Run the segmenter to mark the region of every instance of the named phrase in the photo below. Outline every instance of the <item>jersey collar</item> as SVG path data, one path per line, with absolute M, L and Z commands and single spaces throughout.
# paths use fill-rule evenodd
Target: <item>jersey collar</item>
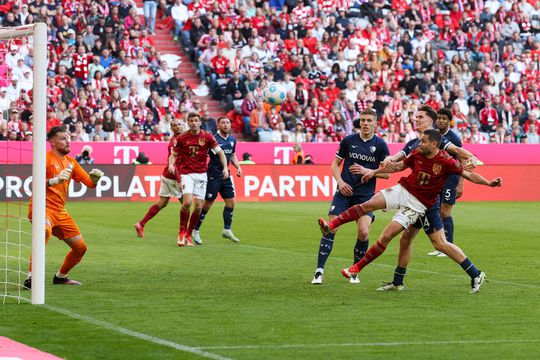
M 221 132 L 219 130 L 217 131 L 217 135 L 219 135 L 222 139 L 227 140 L 229 138 L 230 134 L 226 134 L 228 135 L 225 137 L 223 137 Z
M 441 135 L 445 136 L 449 133 L 451 129 L 450 130 L 450 126 L 445 133 Z
M 361 134 L 362 133 L 358 133 L 359 137 L 363 142 L 367 142 L 371 140 L 375 137 L 375 134 L 374 134 L 368 139 L 364 139 Z

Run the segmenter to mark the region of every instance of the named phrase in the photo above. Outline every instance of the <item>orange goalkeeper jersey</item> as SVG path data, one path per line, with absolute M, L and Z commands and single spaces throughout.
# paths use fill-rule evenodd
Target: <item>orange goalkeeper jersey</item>
M 69 184 L 72 179 L 77 182 L 85 184 L 88 188 L 94 188 L 96 186 L 90 178 L 88 174 L 78 163 L 75 159 L 69 156 L 64 156 L 64 160 L 51 151 L 48 151 L 46 157 L 46 179 L 48 180 L 58 176 L 61 171 L 67 168 L 71 165 L 72 171 L 69 180 L 64 182 L 64 183 L 52 186 L 47 186 L 46 191 L 46 208 L 50 211 L 65 211 L 65 204 L 68 192 Z M 30 202 L 29 209 L 31 209 L 31 200 Z

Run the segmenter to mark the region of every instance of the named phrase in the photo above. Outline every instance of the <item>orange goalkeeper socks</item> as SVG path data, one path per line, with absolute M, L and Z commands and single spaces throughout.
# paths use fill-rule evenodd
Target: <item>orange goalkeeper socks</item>
M 64 274 L 68 274 L 71 269 L 80 262 L 86 252 L 87 248 L 85 241 L 81 239 L 71 246 L 71 250 L 66 256 L 63 264 L 58 273 Z

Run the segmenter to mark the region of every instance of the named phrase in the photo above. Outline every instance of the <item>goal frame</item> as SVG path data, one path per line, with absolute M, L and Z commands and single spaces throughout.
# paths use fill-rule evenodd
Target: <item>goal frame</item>
M 33 58 L 34 62 L 33 77 L 33 138 L 32 173 L 32 274 L 31 304 L 45 304 L 45 232 L 46 172 L 46 111 L 47 55 L 47 23 L 39 22 L 34 24 L 7 28 L 0 28 L 0 40 L 9 40 L 20 37 L 33 36 Z

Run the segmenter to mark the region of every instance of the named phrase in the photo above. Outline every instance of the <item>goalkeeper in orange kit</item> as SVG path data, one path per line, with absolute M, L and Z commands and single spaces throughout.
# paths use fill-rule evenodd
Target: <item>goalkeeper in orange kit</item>
M 77 225 L 65 208 L 65 204 L 71 179 L 88 187 L 95 188 L 97 183 L 103 174 L 102 170 L 92 169 L 88 174 L 73 157 L 67 156 L 70 151 L 70 142 L 69 137 L 64 127 L 58 126 L 50 129 L 47 136 L 51 149 L 46 156 L 46 223 L 45 240 L 47 244 L 52 235 L 63 241 L 70 247 L 71 251 L 67 254 L 61 267 L 53 279 L 53 284 L 76 285 L 82 284 L 67 277 L 70 270 L 81 261 L 87 249 L 86 244 Z M 32 264 L 30 260 L 30 271 L 24 284 L 26 288 L 31 288 L 31 270 Z M 29 205 L 29 219 L 32 220 L 32 199 Z

